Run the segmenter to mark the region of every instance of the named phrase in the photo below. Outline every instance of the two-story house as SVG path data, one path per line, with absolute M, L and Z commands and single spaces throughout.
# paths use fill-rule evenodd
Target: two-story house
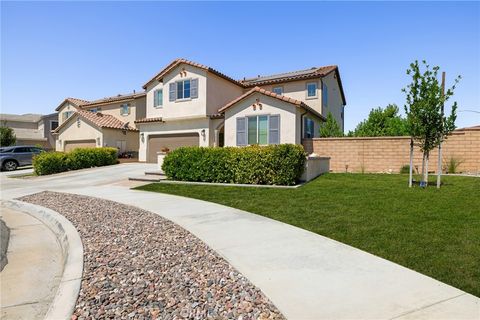
M 92 101 L 73 98 L 67 98 L 55 109 L 58 113 L 59 125 L 54 132 L 56 139 L 56 151 L 69 151 L 79 147 L 97 147 L 106 146 L 118 148 L 120 152 L 132 152 L 137 153 L 139 148 L 139 132 L 134 122 L 138 119 L 145 118 L 145 102 L 146 96 L 145 92 L 123 95 L 119 95 Z
M 156 162 L 158 152 L 165 149 L 172 150 L 181 146 L 242 146 L 256 144 L 302 143 L 302 138 L 318 137 L 320 123 L 325 120 L 327 112 L 332 112 L 343 131 L 343 114 L 346 103 L 339 72 L 337 65 L 240 80 L 235 80 L 212 68 L 183 59 L 176 59 L 146 83 L 143 87 L 146 91 L 146 118 L 134 121 L 140 131 L 139 161 Z
M 53 113 L 48 115 L 34 114 L 25 114 L 21 115 L 11 114 L 0 114 L 0 121 L 2 126 L 13 128 L 16 138 L 16 145 L 40 145 L 47 149 L 54 149 L 55 145 L 55 139 L 51 132 L 58 127 L 58 122 L 57 113 Z

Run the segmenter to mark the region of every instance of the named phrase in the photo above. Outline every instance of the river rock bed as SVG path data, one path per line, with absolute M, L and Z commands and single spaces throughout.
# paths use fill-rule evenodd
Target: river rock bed
M 54 192 L 43 192 L 20 198 L 20 200 L 49 208 L 60 213 L 70 220 L 79 232 L 84 246 L 84 270 L 81 288 L 72 319 L 96 319 L 101 318 L 120 319 L 235 319 L 239 320 L 260 319 L 285 319 L 282 315 L 266 296 L 228 263 L 200 240 L 181 227 L 153 213 L 134 207 L 98 198 Z

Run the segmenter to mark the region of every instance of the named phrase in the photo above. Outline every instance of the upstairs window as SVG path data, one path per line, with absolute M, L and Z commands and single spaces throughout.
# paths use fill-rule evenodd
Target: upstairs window
M 307 98 L 316 98 L 317 96 L 317 83 L 315 82 L 309 82 L 311 83 L 307 83 Z
M 163 106 L 163 89 L 159 89 L 154 91 L 154 107 L 158 108 Z
M 272 92 L 273 92 L 279 95 L 283 95 L 283 87 L 279 86 L 277 87 L 273 87 Z
M 120 114 L 123 116 L 129 115 L 130 113 L 130 104 L 122 104 L 120 108 Z
M 58 121 L 52 120 L 50 122 L 50 129 L 51 131 L 56 129 L 57 128 L 59 124 Z
M 101 112 L 101 108 L 99 107 L 95 108 L 89 109 L 89 111 L 94 113 Z
M 62 114 L 63 121 L 67 120 L 74 112 L 75 111 L 67 111 Z
M 189 99 L 191 95 L 190 89 L 190 80 L 184 80 L 182 81 L 178 81 L 177 84 L 177 100 L 184 99 Z
M 186 79 L 180 81 L 169 83 L 169 101 L 186 100 L 198 98 L 198 79 Z

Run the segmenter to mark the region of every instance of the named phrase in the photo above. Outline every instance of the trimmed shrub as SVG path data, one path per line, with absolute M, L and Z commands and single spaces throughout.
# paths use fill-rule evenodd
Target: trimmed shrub
M 33 157 L 33 165 L 35 174 L 40 175 L 45 175 L 67 171 L 68 170 L 67 159 L 67 154 L 60 152 L 43 152 Z
M 68 153 L 58 152 L 52 152 L 42 153 L 34 157 L 33 162 L 34 170 L 37 175 L 45 175 L 62 172 L 70 170 L 76 170 L 86 168 L 103 166 L 117 164 L 117 149 L 105 147 L 106 148 L 78 148 Z
M 306 159 L 306 154 L 302 145 L 286 144 L 281 145 L 237 147 L 214 148 L 210 147 L 182 147 L 168 153 L 163 162 L 162 168 L 169 179 L 185 181 L 228 183 L 284 185 L 292 185 L 296 183 L 303 172 Z

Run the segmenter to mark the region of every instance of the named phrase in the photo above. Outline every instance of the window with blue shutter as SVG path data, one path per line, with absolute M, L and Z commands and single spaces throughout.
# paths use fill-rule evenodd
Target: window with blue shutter
M 175 101 L 176 99 L 176 83 L 170 83 L 169 86 L 169 101 Z
M 280 115 L 270 115 L 269 120 L 269 144 L 279 144 L 280 142 Z
M 191 82 L 191 99 L 198 98 L 198 79 L 192 79 Z
M 236 121 L 236 145 L 239 146 L 243 146 L 247 144 L 246 141 L 246 118 L 237 118 Z

